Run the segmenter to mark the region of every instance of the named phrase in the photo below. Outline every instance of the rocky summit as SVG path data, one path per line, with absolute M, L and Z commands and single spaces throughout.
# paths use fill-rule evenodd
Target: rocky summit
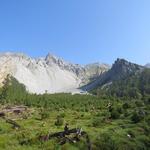
M 89 91 L 97 87 L 102 87 L 112 84 L 113 82 L 114 81 L 122 79 L 124 79 L 128 76 L 144 69 L 146 67 L 140 66 L 140 65 L 129 62 L 124 59 L 120 59 L 118 58 L 114 63 L 111 68 L 112 69 L 110 69 L 106 72 L 99 76 L 97 79 L 90 83 L 82 87 L 83 90 Z
M 8 74 L 12 76 L 17 79 L 20 83 L 24 84 L 26 88 L 30 93 L 34 93 L 41 94 L 46 92 L 50 93 L 69 92 L 80 92 L 79 87 L 88 83 L 96 78 L 101 74 L 108 70 L 109 70 L 110 66 L 105 64 L 100 64 L 96 63 L 83 66 L 77 64 L 73 64 L 65 61 L 64 60 L 53 55 L 49 54 L 44 58 L 33 58 L 29 57 L 24 54 L 17 53 L 13 53 L 7 52 L 9 53 L 1 53 L 0 56 L 0 85 L 3 86 L 3 83 L 6 78 Z

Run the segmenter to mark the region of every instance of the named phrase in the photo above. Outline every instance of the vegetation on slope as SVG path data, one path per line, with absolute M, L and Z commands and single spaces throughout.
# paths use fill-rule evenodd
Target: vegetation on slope
M 107 95 L 115 97 L 130 99 L 142 99 L 140 98 L 146 99 L 150 98 L 149 96 L 150 94 L 150 69 L 146 69 L 141 72 L 135 73 L 137 74 L 132 74 L 129 76 L 127 78 L 115 81 L 110 85 L 105 87 L 100 87 L 97 89 L 93 90 L 93 93 L 95 93 L 99 95 Z
M 8 77 L 5 85 L 1 91 L 1 100 L 0 110 L 4 107 L 8 108 L 14 105 L 27 105 L 29 109 L 21 114 L 6 114 L 6 117 L 11 118 L 13 117 L 17 123 L 22 127 L 17 130 L 12 128 L 3 118 L 0 118 L 0 149 L 27 150 L 36 150 L 40 149 L 49 150 L 59 149 L 66 150 L 86 150 L 87 146 L 85 142 L 85 139 L 81 138 L 80 142 L 74 143 L 67 143 L 61 147 L 58 139 L 53 139 L 46 142 L 40 142 L 38 139 L 39 135 L 62 131 L 66 122 L 69 124 L 69 128 L 73 128 L 80 127 L 88 133 L 92 143 L 92 149 L 95 150 L 148 150 L 150 146 L 150 119 L 149 80 L 149 70 L 147 70 L 136 76 L 132 76 L 122 83 L 117 82 L 108 89 L 107 90 L 108 95 L 103 94 L 103 96 L 81 95 L 74 95 L 62 93 L 60 94 L 46 94 L 42 95 L 30 94 L 26 91 L 24 85 L 19 84 L 17 80 L 11 77 Z M 133 96 L 127 93 L 122 100 L 122 96 L 117 95 L 117 91 L 124 89 L 126 90 L 131 88 L 136 87 L 140 96 Z M 111 89 L 114 90 L 111 94 Z

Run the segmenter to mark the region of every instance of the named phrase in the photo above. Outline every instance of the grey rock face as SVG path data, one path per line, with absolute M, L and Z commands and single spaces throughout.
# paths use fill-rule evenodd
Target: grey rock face
M 112 80 L 117 80 L 121 78 L 126 77 L 126 76 L 136 72 L 137 71 L 143 68 L 142 66 L 129 62 L 123 59 L 117 59 L 113 65 L 111 69 L 108 73 L 109 73 Z
M 66 70 L 72 72 L 78 77 L 82 80 L 81 86 L 82 84 L 86 84 L 92 80 L 96 79 L 98 77 L 103 73 L 109 70 L 110 68 L 110 66 L 106 64 L 94 63 L 83 66 L 82 66 L 78 64 L 74 64 L 67 62 L 62 59 L 57 57 L 50 54 L 48 54 L 45 59 L 47 65 L 51 66 L 55 64 L 56 65 L 60 67 L 61 69 Z
M 25 85 L 28 91 L 34 93 L 44 93 L 44 91 L 47 91 L 51 93 L 60 92 L 64 92 L 77 89 L 78 88 L 82 85 L 84 85 L 99 76 L 100 74 L 109 69 L 103 64 L 95 64 L 84 66 L 67 62 L 62 59 L 57 57 L 50 54 L 49 54 L 44 58 L 31 58 L 23 54 L 13 53 L 3 53 L 1 54 L 0 55 L 0 83 L 2 83 L 5 78 L 8 74 L 12 75 L 15 78 L 21 83 Z
M 98 79 L 91 83 L 85 86 L 83 86 L 83 90 L 89 91 L 97 87 L 102 87 L 108 85 L 110 85 L 113 81 L 123 79 L 130 75 L 130 74 L 135 73 L 145 68 L 141 66 L 127 61 L 123 59 L 117 59 L 114 64 L 113 64 L 111 69 L 104 73 L 100 76 L 99 77 Z
M 150 68 L 150 63 L 147 63 L 145 66 L 146 68 Z

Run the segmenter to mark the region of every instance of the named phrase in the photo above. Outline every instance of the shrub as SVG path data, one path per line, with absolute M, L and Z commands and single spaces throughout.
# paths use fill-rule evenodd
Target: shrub
M 117 107 L 117 109 L 115 109 L 119 112 L 117 113 L 122 113 L 123 112 L 121 107 Z
M 65 112 L 61 113 L 59 116 L 60 118 L 64 118 L 66 116 Z
M 143 116 L 137 112 L 134 112 L 131 117 L 131 120 L 135 123 L 136 123 L 140 122 L 143 118 Z
M 104 119 L 105 118 L 100 118 L 96 117 L 98 118 L 94 118 L 92 122 L 92 126 L 95 127 L 96 127 L 100 126 Z
M 62 117 L 58 116 L 57 117 L 55 123 L 56 126 L 62 126 L 64 122 L 64 119 Z
M 46 119 L 49 117 L 49 112 L 47 110 L 43 109 L 43 111 L 42 109 L 40 113 L 41 119 L 41 120 Z
M 111 115 L 111 119 L 119 119 L 120 115 L 118 111 L 116 110 L 112 110 Z
M 128 109 L 130 107 L 128 103 L 127 102 L 122 105 L 123 109 Z
M 100 135 L 96 138 L 94 145 L 97 146 L 95 147 L 101 150 L 115 150 L 118 148 L 116 148 L 114 140 L 110 137 L 112 136 L 110 135 L 107 133 L 108 134 L 104 133 Z
M 143 106 L 145 104 L 141 101 L 135 101 L 136 106 L 139 107 Z
M 128 117 L 130 115 L 128 111 L 126 110 L 124 113 L 124 117 Z

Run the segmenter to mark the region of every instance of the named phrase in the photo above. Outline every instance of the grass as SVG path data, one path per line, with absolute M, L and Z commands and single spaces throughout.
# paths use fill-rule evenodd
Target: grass
M 28 107 L 27 111 L 20 115 L 11 113 L 6 116 L 11 119 L 15 119 L 17 123 L 22 127 L 17 130 L 12 128 L 12 125 L 6 123 L 4 119 L 0 118 L 0 150 L 31 150 L 82 150 L 87 149 L 87 145 L 83 137 L 80 142 L 72 144 L 68 143 L 62 146 L 57 143 L 61 142 L 57 139 L 53 139 L 46 142 L 40 142 L 38 139 L 39 135 L 43 135 L 56 132 L 63 131 L 65 123 L 69 123 L 69 128 L 73 128 L 82 127 L 83 130 L 87 132 L 89 136 L 92 143 L 92 148 L 95 150 L 100 150 L 98 149 L 107 150 L 115 149 L 118 150 L 148 150 L 150 141 L 150 124 L 149 118 L 150 115 L 149 104 L 136 105 L 134 100 L 132 101 L 127 101 L 131 107 L 123 109 L 124 102 L 120 100 L 115 101 L 111 101 L 113 109 L 118 112 L 119 112 L 119 116 L 116 118 L 111 118 L 111 113 L 107 107 L 108 103 L 110 103 L 110 100 L 104 99 L 99 99 L 95 97 L 79 96 L 71 96 L 65 95 L 65 99 L 60 95 L 56 96 L 52 95 L 54 99 L 48 101 L 48 104 L 46 108 L 40 107 L 35 105 Z M 143 119 L 136 123 L 134 123 L 131 119 L 132 114 L 137 110 L 141 110 L 145 111 L 145 115 Z M 63 124 L 55 125 L 58 116 L 63 120 Z M 4 107 L 9 104 L 0 105 L 0 108 Z M 59 105 L 59 109 L 54 109 L 58 107 Z M 20 143 L 24 143 L 23 145 Z M 88 100 L 85 99 L 88 98 Z
M 65 123 L 68 123 L 70 128 L 82 127 L 83 130 L 87 132 L 90 138 L 92 145 L 92 150 L 148 150 L 150 146 L 150 98 L 148 94 L 141 99 L 137 99 L 133 98 L 127 96 L 123 98 L 114 97 L 106 95 L 100 97 L 91 95 L 74 95 L 62 93 L 58 94 L 45 94 L 41 95 L 31 94 L 26 91 L 24 86 L 18 83 L 17 79 L 12 79 L 12 83 L 7 82 L 3 88 L 0 93 L 0 110 L 7 106 L 20 105 L 25 105 L 29 108 L 21 114 L 9 113 L 6 114 L 6 118 L 13 119 L 22 127 L 19 129 L 13 129 L 11 125 L 7 123 L 4 119 L 0 118 L 0 150 L 69 150 L 87 150 L 87 145 L 85 141 L 85 138 L 81 138 L 79 142 L 71 144 L 72 143 L 67 143 L 60 147 L 60 139 L 52 139 L 46 142 L 40 142 L 38 138 L 41 135 L 43 135 L 56 132 L 63 131 Z M 120 92 L 122 86 L 118 86 L 118 83 L 115 88 Z M 123 85 L 127 86 L 126 81 Z M 147 86 L 145 87 L 148 92 Z M 149 74 L 147 77 L 149 78 Z M 58 118 L 60 119 L 58 122 Z

